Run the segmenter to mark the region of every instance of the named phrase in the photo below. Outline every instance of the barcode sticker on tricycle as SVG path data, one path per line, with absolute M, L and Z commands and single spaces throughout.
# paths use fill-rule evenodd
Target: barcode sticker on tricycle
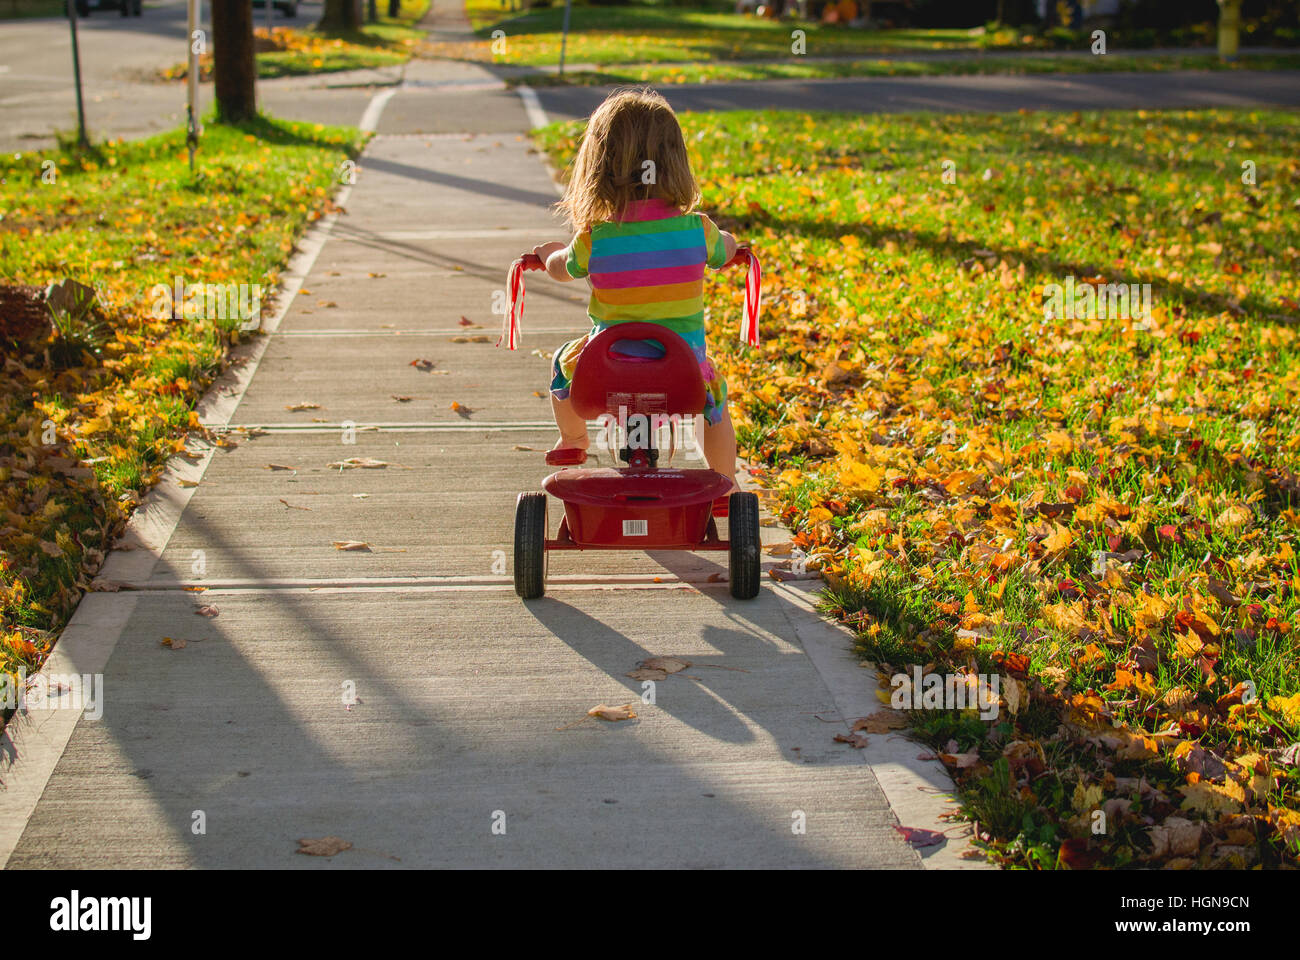
M 622 524 L 624 536 L 644 536 L 648 535 L 648 522 L 644 519 L 634 519 L 630 520 L 624 520 Z

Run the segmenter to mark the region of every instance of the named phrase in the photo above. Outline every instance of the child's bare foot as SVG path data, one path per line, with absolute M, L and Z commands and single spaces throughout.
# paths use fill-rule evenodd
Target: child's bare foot
M 576 449 L 587 450 L 589 447 L 589 438 L 585 433 L 580 436 L 571 437 L 567 437 L 562 434 L 551 449 L 553 450 L 566 449 Z

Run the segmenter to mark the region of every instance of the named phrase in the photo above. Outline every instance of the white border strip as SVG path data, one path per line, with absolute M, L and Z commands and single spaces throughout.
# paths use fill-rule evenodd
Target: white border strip
M 533 129 L 548 125 L 549 119 L 542 106 L 535 90 L 526 85 L 521 85 L 516 88 L 522 100 L 530 124 Z
M 401 88 L 401 84 L 390 87 L 376 94 L 369 103 L 359 123 L 359 127 L 363 132 L 370 133 L 376 132 L 381 115 L 388 102 L 397 92 Z
M 953 781 L 938 760 L 920 760 L 921 755 L 933 752 L 902 729 L 886 734 L 868 734 L 868 747 L 852 750 L 870 769 L 895 816 L 904 827 L 919 827 L 949 834 L 947 843 L 915 849 L 924 869 L 997 869 L 984 859 L 963 859 L 961 854 L 973 849 L 965 823 L 940 820 L 940 815 L 957 811 Z M 852 633 L 842 625 L 825 620 L 815 609 L 813 591 L 821 587 L 820 581 L 775 582 L 769 586 L 781 599 L 793 633 L 815 667 L 835 703 L 846 728 L 853 719 L 892 709 L 875 698 L 876 678 L 874 663 L 861 663 L 852 648 Z

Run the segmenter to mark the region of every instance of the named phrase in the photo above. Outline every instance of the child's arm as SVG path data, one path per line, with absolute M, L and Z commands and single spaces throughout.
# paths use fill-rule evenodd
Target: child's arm
M 725 251 L 724 265 L 730 262 L 735 255 L 738 247 L 735 237 L 726 231 L 719 230 L 724 245 Z
M 566 265 L 567 254 L 566 256 L 567 245 L 559 240 L 536 245 L 533 252 L 544 262 L 548 275 L 552 278 L 559 281 L 568 281 L 572 279 Z

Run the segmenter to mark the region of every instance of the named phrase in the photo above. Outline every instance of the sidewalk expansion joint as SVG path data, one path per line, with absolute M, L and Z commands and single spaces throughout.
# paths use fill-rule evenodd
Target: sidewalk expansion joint
M 137 594 L 157 593 L 200 592 L 204 594 L 236 593 L 314 592 L 324 590 L 342 592 L 403 590 L 417 592 L 513 589 L 513 579 L 508 576 L 449 575 L 416 577 L 292 578 L 175 580 L 113 582 L 105 585 L 114 588 L 100 592 L 119 592 Z M 671 575 L 639 574 L 572 574 L 548 576 L 547 590 L 617 588 L 624 589 L 725 588 L 728 582 L 724 575 L 715 580 L 703 576 L 682 578 Z
M 347 429 L 363 432 L 431 432 L 481 430 L 503 431 L 508 430 L 519 430 L 532 431 L 554 428 L 554 420 L 530 421 L 473 421 L 417 422 L 411 423 L 391 422 L 372 424 L 347 421 Z M 261 431 L 268 433 L 318 433 L 333 434 L 345 429 L 343 422 L 300 424 L 302 423 L 201 423 L 201 427 L 221 432 Z

